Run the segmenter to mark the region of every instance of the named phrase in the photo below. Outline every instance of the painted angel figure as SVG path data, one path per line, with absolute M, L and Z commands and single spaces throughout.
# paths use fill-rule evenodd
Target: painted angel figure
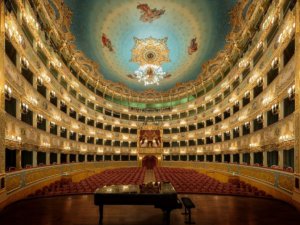
M 165 13 L 165 10 L 163 9 L 157 9 L 155 8 L 151 9 L 148 4 L 138 4 L 137 7 L 138 10 L 139 8 L 142 14 L 140 17 L 140 20 L 144 22 L 148 22 L 150 23 L 156 19 L 161 18 L 159 17 Z
M 190 43 L 190 46 L 188 48 L 188 54 L 191 55 L 192 55 L 192 53 L 196 52 L 198 49 L 198 43 L 196 42 L 196 38 L 193 38 Z
M 108 48 L 109 50 L 109 51 L 113 52 L 113 49 L 110 39 L 108 38 L 107 37 L 103 32 L 102 35 L 102 39 L 101 37 L 103 46 Z

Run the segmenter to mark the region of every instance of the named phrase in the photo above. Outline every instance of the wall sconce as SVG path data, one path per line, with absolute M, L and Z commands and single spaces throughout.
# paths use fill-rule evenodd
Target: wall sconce
M 246 129 L 247 127 L 247 130 L 250 126 L 250 122 L 246 122 L 244 125 Z
M 295 30 L 295 22 L 292 24 L 285 25 L 285 27 L 283 31 L 281 33 L 278 38 L 277 43 L 282 43 L 288 38 L 286 37 L 290 37 L 294 34 Z
M 13 23 L 8 24 L 8 23 L 5 22 L 5 28 L 7 31 L 8 35 L 10 39 L 14 39 L 21 45 L 23 45 L 24 41 L 23 36 L 22 38 L 22 34 L 21 36 L 18 31 L 15 27 Z
M 43 78 L 41 79 L 47 83 L 49 83 L 51 80 L 51 78 L 44 73 L 42 73 L 40 77 Z
M 43 84 L 43 79 L 40 77 L 38 77 L 37 80 L 37 84 L 38 86 L 42 86 Z
M 55 91 L 51 91 L 50 94 L 51 98 L 55 98 L 56 96 L 56 95 Z
M 289 135 L 281 135 L 279 138 L 280 141 L 286 141 L 293 140 L 293 136 Z
M 37 99 L 31 96 L 30 98 L 30 102 L 35 105 L 39 104 L 38 103 Z
M 55 120 L 60 121 L 62 120 L 60 115 L 55 115 L 54 118 Z
M 43 117 L 42 115 L 38 114 L 37 117 L 37 121 L 38 123 L 42 123 L 44 118 Z
M 239 65 L 240 69 L 241 67 L 245 68 L 250 64 L 248 60 L 244 59 L 240 61 Z
M 258 115 L 257 115 L 256 119 L 258 123 L 262 123 L 263 122 L 263 118 L 262 114 Z
M 7 100 L 11 100 L 12 93 L 12 89 L 8 86 L 5 84 L 4 88 L 5 92 L 5 99 Z
M 251 148 L 257 147 L 259 145 L 256 143 L 250 143 L 249 146 Z
M 227 125 L 223 125 L 222 124 L 221 129 L 223 129 L 223 130 L 228 128 L 228 126 Z
M 295 85 L 294 85 L 288 89 L 288 96 L 290 100 L 294 100 L 295 96 Z
M 239 127 L 235 127 L 234 130 L 235 132 L 239 131 Z
M 234 104 L 235 106 L 239 106 L 239 101 L 237 99 Z
M 279 61 L 278 57 L 276 57 L 272 60 L 271 67 L 272 65 L 272 69 L 274 69 L 278 67 Z
M 271 110 L 273 114 L 278 114 L 278 110 L 279 108 L 278 104 L 274 104 L 274 106 L 273 104 Z
M 21 106 L 21 110 L 23 114 L 27 114 L 28 112 L 28 105 L 24 103 L 22 103 Z
M 62 107 L 65 107 L 66 105 L 64 101 L 62 99 L 60 103 Z
M 263 46 L 263 42 L 261 41 L 257 44 L 256 48 L 259 49 Z
M 245 98 L 249 98 L 250 96 L 250 92 L 248 91 L 246 92 L 245 92 L 244 96 Z
M 263 79 L 261 77 L 257 79 L 257 86 L 260 87 L 263 85 Z
M 50 122 L 50 127 L 53 128 L 56 126 L 55 122 Z
M 15 142 L 21 142 L 22 140 L 23 139 L 19 136 L 12 135 L 6 138 L 8 139 Z
M 274 11 L 264 20 L 266 21 L 264 21 L 262 26 L 263 30 L 267 29 L 269 26 L 269 25 L 274 23 L 276 18 L 274 14 L 275 14 Z
M 29 65 L 29 61 L 24 57 L 21 58 L 21 63 L 24 68 L 27 69 L 28 69 Z
M 37 45 L 40 49 L 43 49 L 44 47 L 43 43 L 40 41 L 39 42 L 38 40 Z
M 51 145 L 49 144 L 51 143 L 43 142 L 42 145 L 43 147 L 50 148 Z

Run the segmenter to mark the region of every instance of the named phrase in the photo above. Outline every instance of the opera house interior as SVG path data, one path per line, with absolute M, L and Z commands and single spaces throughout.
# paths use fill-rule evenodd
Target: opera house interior
M 211 224 L 292 225 L 300 223 L 300 2 L 295 0 L 91 0 L 0 0 L 0 225 L 67 224 L 81 225 L 102 224 L 116 225 L 189 224 Z

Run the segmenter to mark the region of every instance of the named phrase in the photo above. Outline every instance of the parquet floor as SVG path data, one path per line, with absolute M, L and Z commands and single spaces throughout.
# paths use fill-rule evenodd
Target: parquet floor
M 266 199 L 226 196 L 204 195 L 189 195 L 196 205 L 196 209 L 193 209 L 192 216 L 197 225 L 295 225 L 300 225 L 300 213 L 289 204 L 279 201 Z M 13 204 L 5 208 L 0 214 L 0 225 L 97 225 L 98 219 L 98 208 L 93 203 L 93 195 L 78 195 L 76 196 L 69 196 L 45 198 L 21 201 Z M 162 212 L 152 206 L 104 206 L 104 225 L 157 225 L 164 224 L 162 218 Z M 184 216 L 180 213 L 184 210 L 176 210 L 171 213 L 171 224 L 174 225 L 184 224 Z

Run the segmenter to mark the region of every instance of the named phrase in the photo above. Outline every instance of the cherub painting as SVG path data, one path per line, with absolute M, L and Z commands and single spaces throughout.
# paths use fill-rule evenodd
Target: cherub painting
M 189 47 L 188 48 L 188 54 L 191 55 L 198 50 L 198 43 L 196 42 L 196 38 L 193 38 L 190 43 Z
M 141 13 L 140 20 L 144 22 L 148 22 L 150 23 L 156 19 L 161 18 L 159 17 L 165 13 L 165 10 L 163 9 L 157 9 L 155 8 L 151 9 L 148 4 L 138 4 L 137 7 L 137 9 L 139 9 Z
M 108 38 L 103 32 L 102 36 L 101 40 L 102 38 L 102 43 L 103 47 L 107 47 L 111 53 L 112 52 L 114 51 L 112 45 L 112 44 L 109 38 Z

